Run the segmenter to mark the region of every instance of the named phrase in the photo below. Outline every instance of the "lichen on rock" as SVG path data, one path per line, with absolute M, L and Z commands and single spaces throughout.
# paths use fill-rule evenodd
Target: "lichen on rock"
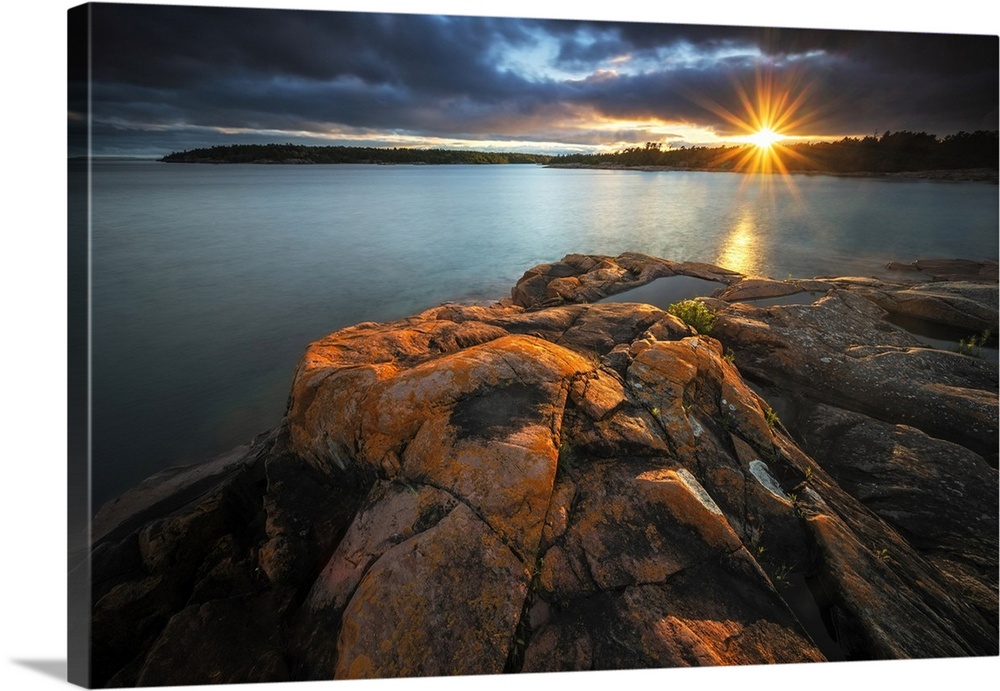
M 285 420 L 246 449 L 199 468 L 169 473 L 142 485 L 104 513 L 95 544 L 94 684 L 117 685 L 387 677 L 997 654 L 997 363 L 928 347 L 886 319 L 924 304 L 920 318 L 996 326 L 996 282 L 959 286 L 830 277 L 777 282 L 743 276 L 719 267 L 626 254 L 616 257 L 576 255 L 528 270 L 507 299 L 491 305 L 445 305 L 397 322 L 358 324 L 311 343 L 297 366 Z M 700 334 L 655 305 L 595 301 L 668 276 L 694 276 L 718 283 L 718 291 L 698 298 L 717 318 L 710 335 Z M 820 297 L 807 303 L 757 307 L 752 300 L 806 291 Z M 219 629 L 236 625 L 247 645 L 235 645 Z M 200 655 L 203 662 L 178 673 L 179 660 Z

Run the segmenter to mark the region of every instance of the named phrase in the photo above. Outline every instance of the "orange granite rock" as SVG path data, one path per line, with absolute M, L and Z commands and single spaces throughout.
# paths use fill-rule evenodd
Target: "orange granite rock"
M 310 344 L 296 370 L 285 420 L 242 452 L 156 477 L 101 513 L 93 552 L 95 685 L 309 680 L 981 655 L 997 653 L 997 364 L 924 345 L 886 320 L 886 305 L 932 299 L 937 317 L 959 311 L 994 320 L 996 285 L 918 287 L 856 277 L 782 282 L 749 279 L 716 266 L 626 254 L 615 257 L 576 255 L 528 270 L 509 298 L 489 306 L 445 305 L 393 323 L 355 325 Z M 730 299 L 802 289 L 825 293 L 812 304 L 770 306 L 695 296 L 716 313 L 716 326 L 705 336 L 653 304 L 595 301 L 661 277 L 694 276 L 716 282 Z

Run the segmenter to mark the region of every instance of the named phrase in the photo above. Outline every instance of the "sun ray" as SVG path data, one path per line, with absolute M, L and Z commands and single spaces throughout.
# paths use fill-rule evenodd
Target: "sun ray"
M 735 111 L 702 94 L 687 94 L 691 99 L 717 116 L 734 130 L 741 133 L 731 139 L 739 144 L 722 150 L 714 163 L 720 167 L 746 174 L 746 183 L 756 177 L 766 186 L 773 180 L 781 180 L 794 196 L 799 197 L 787 164 L 794 162 L 809 162 L 808 156 L 792 148 L 792 144 L 816 120 L 821 108 L 811 104 L 809 84 L 802 81 L 801 73 L 787 72 L 778 75 L 767 65 L 761 65 L 750 82 L 733 80 L 733 93 L 738 106 Z

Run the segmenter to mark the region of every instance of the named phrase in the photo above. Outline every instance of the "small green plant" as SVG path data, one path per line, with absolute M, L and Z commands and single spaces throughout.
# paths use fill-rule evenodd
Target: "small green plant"
M 764 413 L 765 420 L 769 427 L 773 428 L 777 424 L 780 422 L 779 417 L 771 407 L 767 407 Z
M 654 407 L 651 409 L 651 413 L 653 416 L 658 418 L 660 415 L 660 410 L 658 407 Z
M 758 554 L 762 554 L 764 550 L 760 543 L 763 535 L 763 529 L 754 525 L 750 525 L 746 531 L 746 540 L 750 549 L 754 551 Z M 748 516 L 748 520 L 752 520 L 752 516 Z
M 723 358 L 727 363 L 733 364 L 735 359 L 735 354 L 731 349 L 726 349 L 724 353 Z
M 773 575 L 773 579 L 776 584 L 786 587 L 789 585 L 789 579 L 795 566 L 789 566 L 783 563 L 777 567 Z
M 877 549 L 873 546 L 873 551 L 874 555 L 878 560 L 883 562 L 888 561 L 889 557 L 888 549 L 884 548 Z
M 685 300 L 671 304 L 668 308 L 668 312 L 677 317 L 701 334 L 707 334 L 711 332 L 716 320 L 716 314 L 702 302 L 695 300 Z
M 563 476 L 564 474 L 572 472 L 575 460 L 575 454 L 571 446 L 565 442 L 560 444 L 558 455 L 557 472 L 557 476 Z
M 961 339 L 956 349 L 957 353 L 975 357 L 980 357 L 982 348 L 989 339 L 991 335 L 991 330 L 987 329 L 977 335 L 971 336 L 967 339 Z
M 805 468 L 804 475 L 804 482 L 808 482 L 811 478 L 812 474 L 812 469 L 809 465 Z

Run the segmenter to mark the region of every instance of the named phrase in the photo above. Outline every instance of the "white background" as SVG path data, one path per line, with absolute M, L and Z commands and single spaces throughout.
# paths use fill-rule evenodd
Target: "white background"
M 0 21 L 3 79 L 0 83 L 2 122 L 0 145 L 2 208 L 0 267 L 1 324 L 0 349 L 3 452 L 0 456 L 0 599 L 0 688 L 18 690 L 62 688 L 65 683 L 66 358 L 65 125 L 65 15 L 72 2 L 22 0 L 6 5 Z M 410 1 L 297 0 L 292 2 L 228 2 L 192 0 L 192 4 L 631 20 L 715 24 L 894 30 L 998 34 L 997 9 L 979 0 L 950 0 L 946 3 L 840 0 L 827 6 L 781 0 L 764 3 L 711 0 L 687 3 L 620 0 L 606 4 L 546 0 Z M 999 677 L 1000 659 L 994 657 L 963 660 L 863 663 L 561 675 L 530 675 L 421 681 L 315 682 L 308 685 L 260 684 L 247 689 L 465 689 L 471 684 L 490 689 L 532 689 L 565 684 L 592 689 L 609 686 L 694 688 L 839 689 L 851 684 L 864 688 L 939 689 L 955 685 L 992 685 Z

